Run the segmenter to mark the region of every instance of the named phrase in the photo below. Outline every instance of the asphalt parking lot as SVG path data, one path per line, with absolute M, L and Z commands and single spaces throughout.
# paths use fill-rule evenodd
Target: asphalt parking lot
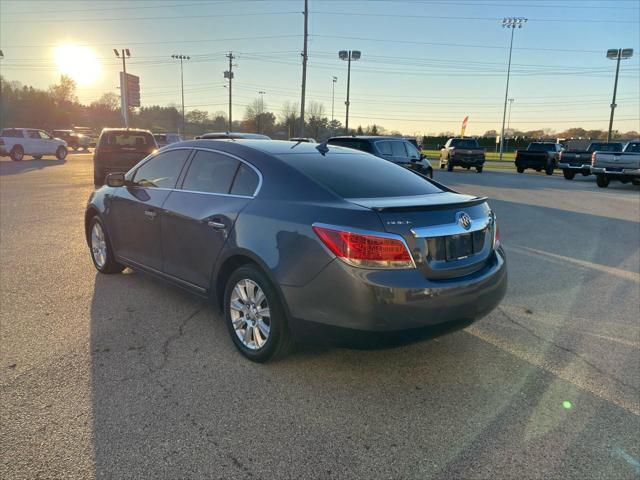
M 435 170 L 435 178 L 462 192 L 487 196 L 497 213 L 509 263 L 509 291 L 499 310 L 461 331 L 392 348 L 348 348 L 322 345 L 302 346 L 284 360 L 264 365 L 249 363 L 235 350 L 220 319 L 202 301 L 133 271 L 106 277 L 95 272 L 83 236 L 83 210 L 93 182 L 90 154 L 72 154 L 65 160 L 0 161 L 0 404 L 0 478 L 496 478 L 631 479 L 640 477 L 640 327 L 638 321 L 640 298 L 640 188 L 612 183 L 609 189 L 597 189 L 593 177 L 565 181 L 561 176 L 488 170 L 483 173 Z

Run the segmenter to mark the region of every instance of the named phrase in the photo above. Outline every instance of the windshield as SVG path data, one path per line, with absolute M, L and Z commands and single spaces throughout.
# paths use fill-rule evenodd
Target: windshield
M 453 139 L 450 146 L 458 148 L 475 149 L 480 148 L 476 139 Z
M 623 149 L 623 145 L 620 143 L 594 143 L 589 146 L 588 151 L 591 152 L 597 151 L 612 152 L 621 152 Z

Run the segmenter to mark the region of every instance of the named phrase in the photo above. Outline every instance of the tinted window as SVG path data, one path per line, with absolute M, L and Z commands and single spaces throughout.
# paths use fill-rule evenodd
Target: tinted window
M 27 133 L 28 138 L 36 139 L 40 139 L 40 136 L 38 131 L 34 130 L 28 130 Z
M 202 151 L 198 151 L 191 163 L 181 189 L 200 192 L 228 194 L 230 190 L 230 188 L 238 167 L 239 161 L 227 156 L 212 152 Z
M 593 151 L 616 152 L 621 152 L 623 147 L 621 143 L 595 143 L 590 145 L 588 151 L 593 152 Z
M 278 156 L 282 160 L 344 198 L 370 198 L 397 197 L 440 193 L 441 190 L 422 177 L 401 166 L 375 156 L 359 153 L 329 153 L 324 156 L 317 154 L 285 154 Z
M 404 142 L 398 141 L 392 141 L 391 143 L 390 141 L 392 152 L 392 156 L 397 157 L 406 157 L 407 155 L 406 151 L 404 147 Z
M 156 146 L 155 141 L 151 134 L 144 132 L 110 131 L 112 132 L 106 132 L 101 136 L 100 143 L 101 147 L 107 146 L 111 150 L 134 151 L 152 151 Z
M 411 143 L 409 142 L 405 142 L 405 147 L 407 151 L 408 157 L 414 159 L 419 159 L 420 157 L 420 153 L 416 147 Z
M 174 188 L 185 161 L 189 154 L 189 150 L 181 149 L 161 153 L 144 163 L 134 174 L 133 180 L 141 186 L 146 187 L 169 188 Z
M 371 153 L 372 149 L 369 141 L 360 139 L 352 138 L 336 138 L 328 140 L 328 144 L 341 146 L 343 147 L 355 149 Z
M 2 132 L 1 136 L 5 137 L 14 138 L 23 138 L 23 131 L 18 129 L 3 129 Z
M 47 133 L 43 131 L 39 131 L 39 135 L 41 139 L 51 139 L 51 136 L 47 134 Z
M 259 177 L 251 168 L 241 162 L 238 170 L 230 193 L 237 195 L 253 196 L 257 188 L 259 181 Z
M 639 153 L 640 151 L 640 142 L 636 142 L 634 143 L 629 143 L 624 151 L 629 152 Z
M 382 141 L 380 142 L 376 142 L 376 144 L 381 154 L 384 155 L 390 156 L 392 155 L 392 151 L 390 142 L 386 141 Z
M 532 151 L 555 151 L 556 147 L 555 148 L 555 144 L 549 143 L 531 143 L 528 148 L 527 150 Z
M 452 139 L 451 142 L 450 146 L 460 148 L 465 148 L 470 149 L 479 148 L 479 146 L 477 140 L 473 139 Z

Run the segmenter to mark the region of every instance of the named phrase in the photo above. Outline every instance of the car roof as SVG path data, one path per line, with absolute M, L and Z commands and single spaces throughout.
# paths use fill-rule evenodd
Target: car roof
M 197 139 L 223 139 L 227 138 L 246 139 L 260 139 L 264 140 L 271 139 L 266 135 L 253 133 L 237 132 L 210 132 L 198 136 Z
M 103 127 L 102 132 L 120 132 L 141 133 L 147 133 L 151 134 L 152 133 L 148 130 L 144 129 L 128 128 L 104 128 Z
M 407 140 L 406 138 L 398 136 L 387 136 L 363 135 L 358 136 L 337 136 L 331 137 L 328 141 L 336 139 L 353 139 L 374 140 Z
M 319 144 L 310 143 L 306 142 L 296 143 L 286 140 L 272 140 L 267 142 L 263 140 L 249 139 L 196 139 L 172 144 L 172 148 L 202 148 L 226 150 L 230 150 L 237 146 L 242 147 L 272 155 L 297 154 L 317 154 L 321 153 L 318 149 Z M 337 153 L 354 154 L 354 149 L 337 146 L 329 145 L 329 151 L 333 153 Z

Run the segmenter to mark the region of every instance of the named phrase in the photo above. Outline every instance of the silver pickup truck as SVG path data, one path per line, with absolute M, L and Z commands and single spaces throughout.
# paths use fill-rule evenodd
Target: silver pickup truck
M 630 181 L 635 185 L 640 185 L 640 140 L 628 142 L 622 152 L 613 152 L 597 151 L 592 154 L 592 160 L 590 169 L 591 173 L 596 175 L 596 179 L 598 187 L 605 188 L 609 185 L 610 180 L 617 180 L 626 183 Z

